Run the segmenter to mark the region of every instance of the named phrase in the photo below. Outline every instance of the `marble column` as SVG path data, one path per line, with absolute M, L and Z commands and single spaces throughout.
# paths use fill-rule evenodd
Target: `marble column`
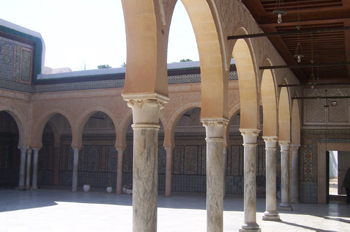
M 33 148 L 34 153 L 33 156 L 33 172 L 32 181 L 32 185 L 31 189 L 33 190 L 37 190 L 38 189 L 37 182 L 38 165 L 38 155 L 40 148 Z
M 225 147 L 223 147 L 223 198 L 225 198 L 226 192 L 226 183 L 227 167 L 227 148 Z
M 291 145 L 292 151 L 292 183 L 291 187 L 292 189 L 291 203 L 299 203 L 299 151 L 298 153 L 300 145 L 298 144 L 293 144 Z
M 72 190 L 73 192 L 77 191 L 78 179 L 78 166 L 79 156 L 79 152 L 80 148 L 73 148 L 74 154 L 73 164 L 73 168 L 72 185 Z
M 206 155 L 207 159 L 206 163 L 207 185 L 206 207 L 207 213 L 207 232 L 223 232 L 223 189 L 224 181 L 223 174 L 223 156 L 224 134 L 224 130 L 229 120 L 223 119 L 202 119 L 201 121 L 206 129 Z
M 166 153 L 166 171 L 165 188 L 165 196 L 171 196 L 172 186 L 172 157 L 173 148 L 171 147 L 165 147 Z
M 280 221 L 280 219 L 279 215 L 277 211 L 276 188 L 276 156 L 277 136 L 264 136 L 263 138 L 265 142 L 266 158 L 266 211 L 265 211 L 263 216 L 263 220 Z
M 128 106 L 132 108 L 133 116 L 133 172 L 133 193 L 132 197 L 133 205 L 133 232 L 157 232 L 157 210 L 158 188 L 158 141 L 159 119 L 159 111 L 169 99 L 161 95 L 155 94 L 139 94 L 137 95 L 129 94 L 127 95 L 122 95 L 124 100 L 128 101 Z
M 244 153 L 244 223 L 239 231 L 242 232 L 260 232 L 261 230 L 259 226 L 256 222 L 256 155 L 257 137 L 259 134 L 260 130 L 256 129 L 239 129 L 243 137 Z
M 26 189 L 30 189 L 31 186 L 30 185 L 31 169 L 31 164 L 32 150 L 30 147 L 27 151 L 26 169 Z
M 288 141 L 279 141 L 280 146 L 281 150 L 281 202 L 279 206 L 279 210 L 282 211 L 291 211 L 292 209 L 290 202 L 289 195 L 289 154 L 290 142 Z
M 116 192 L 116 194 L 122 194 L 122 185 L 123 161 L 123 153 L 125 149 L 126 148 L 121 147 L 117 147 L 116 149 L 118 154 L 118 158 L 117 175 Z
M 21 152 L 20 156 L 20 160 L 19 177 L 19 184 L 17 188 L 19 190 L 24 190 L 25 188 L 25 177 L 26 159 L 26 152 L 28 148 L 29 147 L 18 147 L 18 150 L 19 148 Z

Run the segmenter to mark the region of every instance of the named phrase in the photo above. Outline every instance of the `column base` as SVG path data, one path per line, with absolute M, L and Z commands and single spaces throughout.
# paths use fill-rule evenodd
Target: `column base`
M 239 229 L 239 232 L 261 232 L 261 228 L 257 228 L 259 229 Z
M 280 205 L 278 208 L 279 211 L 293 211 L 292 206 L 290 205 Z
M 244 224 L 242 225 L 242 229 L 239 230 L 239 232 L 261 232 L 261 228 L 258 227 L 260 226 L 256 223 L 250 223 L 248 224 Z
M 23 185 L 24 186 L 19 186 L 14 189 L 21 191 L 25 191 L 26 189 L 27 188 Z
M 271 221 L 281 221 L 281 220 L 277 211 L 275 212 L 265 212 L 262 218 L 262 220 Z
M 29 189 L 33 190 L 37 190 L 40 189 L 36 186 L 33 186 Z

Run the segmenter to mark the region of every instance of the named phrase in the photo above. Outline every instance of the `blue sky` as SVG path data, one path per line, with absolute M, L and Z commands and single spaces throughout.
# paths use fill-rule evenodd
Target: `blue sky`
M 96 69 L 99 64 L 108 64 L 114 67 L 120 67 L 121 64 L 126 61 L 126 48 L 124 18 L 122 9 L 121 0 L 62 0 L 58 1 L 48 0 L 0 0 L 0 18 L 38 32 L 41 33 L 46 45 L 46 58 L 45 65 L 52 68 L 57 68 L 68 67 L 74 70 L 81 70 L 85 62 L 87 69 Z M 199 60 L 198 51 L 192 27 L 188 15 L 181 2 L 179 1 L 176 6 L 171 25 L 168 48 L 168 63 L 177 62 L 181 59 L 189 58 L 193 60 Z

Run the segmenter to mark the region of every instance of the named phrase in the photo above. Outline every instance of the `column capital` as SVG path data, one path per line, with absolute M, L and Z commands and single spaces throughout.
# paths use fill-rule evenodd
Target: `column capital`
M 276 148 L 278 139 L 278 136 L 263 136 L 263 138 L 265 142 L 265 146 L 266 150 L 268 148 Z
M 167 146 L 163 148 L 168 152 L 172 152 L 174 148 L 174 146 L 168 147 L 170 146 Z
M 213 138 L 222 139 L 223 141 L 224 134 L 224 130 L 228 123 L 228 119 L 222 118 L 202 118 L 201 121 L 203 125 L 206 129 L 206 138 L 209 139 Z
M 169 98 L 165 96 L 155 93 L 150 94 L 122 94 L 123 99 L 127 102 L 128 107 L 132 108 L 133 114 L 133 123 L 132 127 L 135 128 L 155 128 L 155 129 L 159 128 L 159 110 L 164 108 L 164 104 L 168 102 Z
M 27 150 L 27 154 L 32 154 L 33 150 L 33 149 L 29 147 Z
M 18 146 L 18 149 L 21 150 L 26 150 L 30 148 L 29 146 Z
M 259 129 L 239 129 L 240 132 L 243 137 L 244 146 L 246 144 L 256 144 L 257 140 L 257 136 L 259 135 L 260 131 Z
M 288 151 L 290 147 L 290 141 L 279 141 L 279 144 L 281 148 L 281 151 Z
M 291 144 L 290 147 L 294 149 L 297 149 L 302 145 L 298 144 Z
M 80 150 L 82 148 L 80 147 L 72 147 L 72 148 L 75 152 Z
M 40 152 L 38 151 L 42 148 L 41 147 L 39 148 L 33 148 L 31 149 L 35 152 L 33 153 L 38 152 Z
M 119 152 L 120 149 L 122 153 L 123 152 L 124 152 L 126 148 L 127 147 L 115 147 L 115 149 Z

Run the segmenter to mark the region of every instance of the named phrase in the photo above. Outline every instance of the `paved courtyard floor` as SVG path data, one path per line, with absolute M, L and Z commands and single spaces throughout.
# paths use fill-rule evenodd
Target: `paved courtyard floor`
M 132 196 L 111 194 L 106 193 L 104 189 L 93 189 L 87 193 L 80 191 L 73 193 L 67 187 L 45 187 L 36 191 L 18 191 L 11 189 L 0 189 L 0 232 L 7 232 L 44 232 L 53 232 L 57 231 L 74 232 L 78 231 L 89 232 L 95 231 L 108 232 L 132 232 Z M 293 204 L 293 212 L 280 212 L 281 222 L 262 221 L 262 217 L 265 207 L 265 198 L 257 198 L 257 221 L 263 232 L 289 232 L 293 231 L 344 232 L 350 231 L 350 205 L 341 202 L 324 205 L 310 204 Z M 160 192 L 158 199 L 158 232 L 206 232 L 205 194 L 191 193 L 173 193 L 173 197 L 164 197 L 164 193 Z M 229 232 L 233 231 L 238 232 L 243 222 L 243 195 L 227 195 L 224 202 L 224 231 Z

